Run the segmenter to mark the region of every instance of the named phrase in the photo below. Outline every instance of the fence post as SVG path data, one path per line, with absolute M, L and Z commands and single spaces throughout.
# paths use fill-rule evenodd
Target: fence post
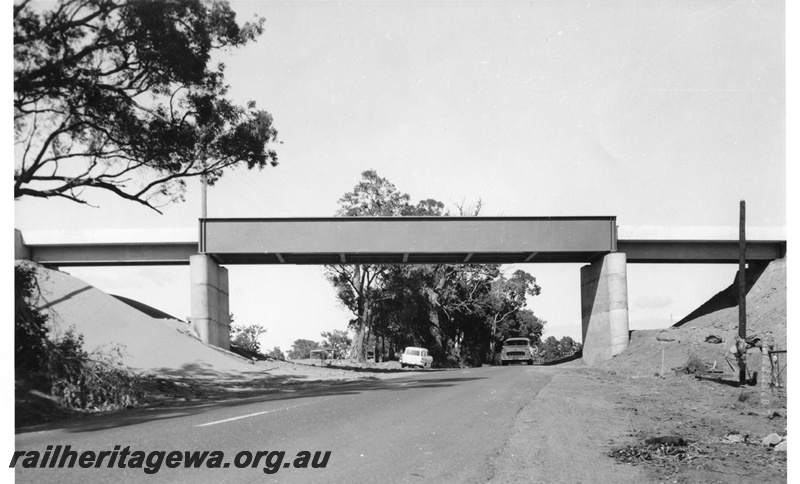
M 769 406 L 771 402 L 771 398 L 773 379 L 771 356 L 770 352 L 773 347 L 773 340 L 766 341 L 766 336 L 764 341 L 762 339 L 761 352 L 761 404 L 765 406 Z

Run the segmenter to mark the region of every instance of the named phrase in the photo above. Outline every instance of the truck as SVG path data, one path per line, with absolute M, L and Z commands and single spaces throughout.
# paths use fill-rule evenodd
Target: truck
M 506 366 L 510 363 L 517 362 L 523 362 L 532 365 L 534 361 L 536 350 L 532 347 L 528 338 L 520 337 L 515 338 L 510 338 L 505 341 L 501 353 L 500 358 L 502 366 Z

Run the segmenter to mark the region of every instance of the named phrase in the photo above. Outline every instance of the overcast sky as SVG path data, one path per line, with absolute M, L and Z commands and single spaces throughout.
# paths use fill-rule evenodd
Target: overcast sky
M 707 226 L 727 227 L 735 238 L 740 200 L 746 200 L 748 227 L 780 232 L 786 225 L 786 99 L 783 1 L 419 2 L 232 2 L 242 21 L 256 15 L 266 17 L 265 32 L 256 43 L 221 55 L 232 95 L 239 104 L 251 100 L 272 113 L 283 144 L 276 147 L 281 165 L 260 172 L 232 171 L 209 191 L 209 217 L 333 216 L 337 200 L 357 183 L 363 170 L 374 169 L 416 200 L 434 198 L 449 204 L 483 200 L 484 215 L 531 216 L 615 215 L 622 229 L 650 226 L 677 227 L 682 235 Z M 352 315 L 340 308 L 319 267 L 230 266 L 231 309 L 239 323 L 260 323 L 269 329 L 263 345 L 287 350 L 296 338 L 320 339 L 320 331 L 345 328 Z M 85 193 L 98 209 L 55 200 L 15 201 L 15 226 L 23 231 L 51 230 L 196 228 L 199 209 L 195 184 L 191 186 L 185 203 L 168 207 L 163 215 L 121 200 Z M 669 326 L 734 280 L 736 266 L 670 266 L 628 265 L 631 329 Z M 189 267 L 168 268 L 71 269 L 67 271 L 107 291 L 138 299 L 183 319 L 189 315 Z M 543 294 L 529 300 L 529 307 L 548 323 L 545 335 L 581 337 L 579 265 L 530 265 L 520 266 L 538 278 Z

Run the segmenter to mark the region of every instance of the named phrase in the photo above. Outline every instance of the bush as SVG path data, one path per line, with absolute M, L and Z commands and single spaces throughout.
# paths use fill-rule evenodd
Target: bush
M 257 353 L 260 353 L 260 343 L 258 339 L 260 335 L 266 333 L 267 329 L 260 325 L 243 325 L 231 324 L 230 329 L 230 340 L 232 344 L 249 351 Z
M 67 407 L 95 410 L 111 409 L 136 405 L 141 402 L 145 395 L 139 378 L 125 369 L 119 360 L 121 352 L 119 347 L 113 348 L 110 354 L 88 353 L 84 350 L 83 336 L 71 328 L 60 338 L 54 341 L 49 340 L 47 326 L 48 314 L 37 309 L 39 293 L 35 266 L 19 264 L 15 266 L 15 369 L 17 376 L 29 380 L 36 389 L 49 392 Z
M 284 354 L 279 347 L 275 346 L 271 352 L 267 353 L 267 356 L 274 359 L 279 360 L 285 360 L 285 356 Z
M 118 347 L 114 348 L 111 354 L 87 353 L 83 348 L 83 336 L 75 332 L 74 328 L 70 328 L 63 337 L 54 343 L 51 354 L 47 361 L 51 384 L 50 393 L 61 401 L 65 406 L 90 410 L 103 410 L 134 406 L 142 402 L 145 396 L 140 379 L 123 368 L 120 360 L 122 350 Z
M 705 373 L 708 369 L 707 365 L 700 357 L 695 354 L 691 354 L 687 362 L 681 370 L 687 374 L 692 374 Z
M 42 370 L 42 364 L 47 358 L 47 339 L 48 331 L 46 326 L 48 315 L 36 309 L 39 293 L 35 267 L 19 263 L 15 268 L 15 370 L 23 374 L 36 374 Z

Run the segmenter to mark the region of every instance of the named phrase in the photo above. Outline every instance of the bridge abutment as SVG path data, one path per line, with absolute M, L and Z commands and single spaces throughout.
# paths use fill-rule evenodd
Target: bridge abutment
M 32 260 L 30 248 L 26 245 L 21 232 L 16 228 L 14 231 L 14 240 L 15 260 Z
M 226 268 L 219 266 L 209 255 L 200 254 L 190 256 L 191 286 L 191 317 L 192 323 L 199 337 L 203 342 L 226 349 L 230 349 L 230 323 L 228 281 L 228 272 Z
M 614 252 L 606 255 L 590 265 L 581 268 L 582 329 L 583 347 L 583 361 L 590 366 L 594 366 L 613 357 L 626 349 L 629 341 L 629 328 L 627 286 L 627 262 L 625 253 Z

